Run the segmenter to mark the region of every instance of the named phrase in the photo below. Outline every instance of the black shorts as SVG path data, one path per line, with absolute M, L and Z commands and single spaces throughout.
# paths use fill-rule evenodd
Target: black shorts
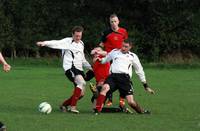
M 65 71 L 65 73 L 66 77 L 72 82 L 74 83 L 74 80 L 75 76 L 79 75 L 83 76 L 83 79 L 85 77 L 84 72 L 80 70 L 75 68 L 72 68 Z
M 105 84 L 109 84 L 110 88 L 110 91 L 113 92 L 118 89 L 120 94 L 120 96 L 125 98 L 128 95 L 133 95 L 133 88 L 132 83 L 130 79 L 130 76 L 128 74 L 112 73 L 113 74 L 109 75 L 105 82 Z

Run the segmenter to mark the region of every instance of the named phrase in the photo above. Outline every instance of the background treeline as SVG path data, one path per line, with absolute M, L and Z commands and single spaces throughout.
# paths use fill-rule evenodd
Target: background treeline
M 60 55 L 60 51 L 47 48 L 39 48 L 34 44 L 38 41 L 43 40 L 61 39 L 68 36 L 71 36 L 71 30 L 74 25 L 82 25 L 85 29 L 83 39 L 85 43 L 86 52 L 90 52 L 91 49 L 99 43 L 101 32 L 108 27 L 108 18 L 111 13 L 117 13 L 121 21 L 120 25 L 128 30 L 129 34 L 129 38 L 133 39 L 135 43 L 135 47 L 134 51 L 144 60 L 148 62 L 189 62 L 192 60 L 196 60 L 200 58 L 200 0 L 26 0 L 0 0 L 0 48 L 4 55 L 12 58 L 21 57 L 34 57 L 49 56 L 51 57 Z

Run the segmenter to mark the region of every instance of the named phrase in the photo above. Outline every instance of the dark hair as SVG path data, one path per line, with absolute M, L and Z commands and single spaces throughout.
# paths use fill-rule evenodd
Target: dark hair
M 130 46 L 134 46 L 134 43 L 132 39 L 126 39 L 125 41 L 124 39 L 124 43 L 126 43 L 130 45 Z
M 76 32 L 83 32 L 84 30 L 85 29 L 81 26 L 74 26 L 72 29 L 72 33 L 74 34 Z

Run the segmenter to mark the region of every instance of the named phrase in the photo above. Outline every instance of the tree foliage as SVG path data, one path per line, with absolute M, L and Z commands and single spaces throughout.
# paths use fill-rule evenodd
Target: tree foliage
M 86 0 L 70 0 L 66 1 L 60 0 L 55 1 L 43 0 L 31 0 L 27 1 L 21 0 L 0 0 L 0 47 L 4 54 L 13 58 L 18 57 L 38 57 L 48 55 L 52 55 L 52 51 L 51 49 L 43 48 L 40 49 L 34 45 L 37 41 L 44 40 L 60 39 L 71 35 L 71 28 L 75 25 L 82 25 L 85 29 L 83 39 L 85 43 L 86 50 L 90 51 L 95 46 L 99 43 L 100 35 L 103 30 L 109 26 L 108 22 L 108 18 L 111 13 L 117 13 L 121 22 L 121 26 L 127 28 L 129 33 L 130 38 L 134 39 L 135 45 L 135 52 L 141 57 L 147 61 L 159 61 L 169 56 L 183 55 L 181 56 L 184 57 L 200 56 L 199 50 L 200 48 L 200 1 L 198 0 L 124 0 L 92 0 L 94 1 Z M 57 53 L 55 50 L 53 55 Z

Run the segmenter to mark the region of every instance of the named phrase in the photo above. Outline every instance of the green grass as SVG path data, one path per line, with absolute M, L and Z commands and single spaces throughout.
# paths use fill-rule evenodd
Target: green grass
M 153 114 L 149 115 L 145 115 L 116 113 L 102 114 L 95 116 L 92 114 L 90 101 L 91 93 L 87 88 L 85 97 L 78 103 L 78 108 L 81 113 L 77 115 L 69 113 L 61 113 L 58 108 L 58 106 L 65 98 L 70 96 L 73 88 L 71 83 L 65 78 L 64 73 L 61 67 L 38 67 L 31 65 L 27 66 L 13 66 L 12 71 L 8 73 L 0 72 L 0 121 L 3 121 L 6 125 L 9 131 L 89 131 L 135 131 L 146 131 L 144 130 L 153 131 L 196 131 L 200 130 L 200 72 L 200 68 L 190 69 L 178 69 L 145 68 L 147 78 L 152 88 L 156 90 L 156 95 L 152 95 L 145 93 L 140 83 L 134 74 L 135 97 L 141 106 L 151 110 Z M 48 115 L 45 115 L 38 112 L 38 106 L 42 101 L 47 101 L 52 105 L 53 109 L 52 113 Z M 118 94 L 115 92 L 114 104 L 118 105 Z

